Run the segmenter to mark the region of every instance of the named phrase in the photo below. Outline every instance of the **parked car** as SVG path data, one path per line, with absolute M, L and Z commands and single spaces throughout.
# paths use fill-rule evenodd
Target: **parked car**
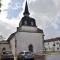
M 6 60 L 7 59 L 14 60 L 14 57 L 11 51 L 6 51 L 2 52 L 2 54 L 1 58 L 3 58 L 0 60 Z
M 28 59 L 34 60 L 34 54 L 32 52 L 28 51 L 22 51 L 24 52 L 20 52 L 17 58 L 19 59 L 17 60 L 21 60 Z

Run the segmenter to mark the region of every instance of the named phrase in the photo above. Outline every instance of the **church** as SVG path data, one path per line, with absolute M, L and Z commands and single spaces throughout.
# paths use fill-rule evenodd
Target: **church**
M 30 15 L 28 8 L 28 5 L 26 0 L 25 9 L 23 15 L 24 15 L 21 19 L 21 21 L 19 23 L 19 27 L 17 27 L 17 31 L 11 34 L 7 40 L 9 42 L 10 46 L 10 48 L 12 52 L 14 55 L 18 55 L 21 51 L 30 51 L 34 53 L 43 53 L 43 46 L 44 34 L 42 29 L 40 29 L 36 26 L 36 22 L 34 18 L 32 18 L 28 15 Z

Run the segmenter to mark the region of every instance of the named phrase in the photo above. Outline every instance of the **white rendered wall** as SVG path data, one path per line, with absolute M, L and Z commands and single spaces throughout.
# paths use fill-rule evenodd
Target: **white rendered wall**
M 60 41 L 53 41 L 54 42 L 49 42 L 49 45 L 48 42 L 45 42 L 44 44 L 47 49 L 46 51 L 54 51 L 52 50 L 56 51 L 60 51 Z M 52 45 L 55 43 L 55 46 Z M 56 49 L 59 48 L 59 50 Z M 58 42 L 59 44 L 56 43 Z M 49 48 L 50 46 L 50 50 Z M 53 50 L 53 48 L 54 48 L 54 49 Z
M 42 35 L 43 37 L 42 33 L 36 33 L 24 32 L 18 32 L 16 33 L 17 45 L 17 54 L 19 54 L 19 52 L 24 51 L 28 51 L 28 45 L 32 44 L 33 46 L 33 52 L 36 53 L 43 53 L 43 41 L 42 43 L 43 40 Z
M 56 41 L 55 42 L 55 51 L 60 51 L 60 45 L 60 41 Z M 59 49 L 59 50 L 57 49 L 58 47 Z M 58 42 L 59 44 L 56 43 Z
M 23 26 L 19 28 L 21 32 L 22 31 L 24 31 L 27 32 L 25 31 L 30 32 L 37 32 L 37 28 L 35 27 L 25 26 Z

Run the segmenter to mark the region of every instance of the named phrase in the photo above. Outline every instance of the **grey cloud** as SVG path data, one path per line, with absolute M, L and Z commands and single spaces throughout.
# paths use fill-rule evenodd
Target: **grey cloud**
M 58 31 L 59 30 L 59 28 L 56 29 L 55 27 L 58 26 L 57 22 L 59 19 L 58 19 L 58 16 L 57 16 L 59 11 L 58 7 L 60 7 L 59 3 L 58 6 L 55 5 L 55 1 L 52 0 L 36 0 L 34 2 L 29 3 L 29 10 L 30 10 L 30 12 L 33 12 L 31 16 L 34 17 L 36 19 L 36 21 L 39 28 L 42 28 L 44 32 L 45 35 L 45 39 L 47 39 L 47 38 L 53 38 L 54 37 L 60 36 L 58 33 L 60 33 L 60 31 Z M 54 27 L 53 24 L 54 24 Z M 60 14 L 60 13 L 59 13 Z M 58 30 L 57 29 L 58 29 Z
M 7 39 L 9 35 L 15 31 L 16 30 L 15 27 L 12 26 L 4 22 L 0 21 L 0 34 L 4 36 L 3 37 Z
M 47 21 L 46 27 L 42 30 L 44 30 L 45 38 L 45 39 L 50 38 L 58 37 L 57 36 L 57 32 L 53 26 L 49 23 Z
M 39 13 L 39 12 L 42 13 L 55 13 L 56 12 L 56 8 L 54 2 L 51 0 L 37 0 L 33 3 L 31 2 L 29 6 L 30 6 L 30 10 L 34 10 L 34 12 Z

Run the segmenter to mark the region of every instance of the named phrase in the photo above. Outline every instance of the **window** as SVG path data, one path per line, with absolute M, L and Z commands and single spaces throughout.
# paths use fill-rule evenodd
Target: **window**
M 2 51 L 5 51 L 6 50 L 5 46 L 3 49 L 2 47 Z
M 57 47 L 57 50 L 59 50 L 59 47 Z
M 55 44 L 59 44 L 59 42 L 58 42 Z
M 19 54 L 24 54 L 24 52 L 20 52 Z
M 32 27 L 34 25 L 32 21 L 31 22 Z
M 55 43 L 53 45 L 55 48 Z
M 27 25 L 27 21 L 24 21 L 24 24 Z
M 7 51 L 3 52 L 3 54 L 12 54 L 12 52 L 10 51 Z
M 31 52 L 25 52 L 25 54 L 31 54 Z

